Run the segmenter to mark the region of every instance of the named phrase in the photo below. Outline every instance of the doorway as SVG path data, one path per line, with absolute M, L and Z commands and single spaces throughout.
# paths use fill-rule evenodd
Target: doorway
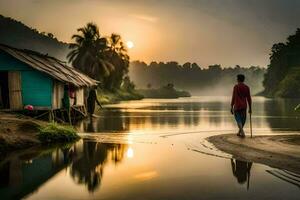
M 9 101 L 9 94 L 8 77 L 8 71 L 0 71 L 0 109 L 8 109 L 10 108 Z

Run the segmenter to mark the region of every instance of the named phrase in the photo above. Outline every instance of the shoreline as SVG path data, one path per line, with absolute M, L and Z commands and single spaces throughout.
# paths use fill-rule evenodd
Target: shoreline
M 259 163 L 267 165 L 271 167 L 289 170 L 290 172 L 300 173 L 300 135 L 290 135 L 258 136 L 252 137 L 254 138 L 247 137 L 243 139 L 236 136 L 232 134 L 228 134 L 224 135 L 220 135 L 208 137 L 207 140 L 220 150 L 230 154 L 237 159 Z
M 75 131 L 71 130 L 64 126 L 39 120 L 19 114 L 10 112 L 0 112 L 0 159 L 4 156 L 15 151 L 35 147 L 47 145 L 51 145 L 59 143 L 63 143 L 72 141 L 79 137 Z

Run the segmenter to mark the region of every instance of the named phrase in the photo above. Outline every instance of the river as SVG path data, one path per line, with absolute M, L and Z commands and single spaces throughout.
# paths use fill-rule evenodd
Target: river
M 131 101 L 105 106 L 103 110 L 97 112 L 98 117 L 84 120 L 76 125 L 83 138 L 74 144 L 41 148 L 32 148 L 25 151 L 15 152 L 0 163 L 0 199 L 122 199 L 126 200 L 171 199 L 181 200 L 206 199 L 299 199 L 300 191 L 300 175 L 285 170 L 277 169 L 264 165 L 237 160 L 230 155 L 218 150 L 211 144 L 207 142 L 204 138 L 218 134 L 237 133 L 235 121 L 229 111 L 230 97 L 193 97 L 168 100 L 146 99 L 139 101 Z M 279 134 L 298 134 L 300 129 L 299 114 L 294 111 L 294 107 L 298 104 L 300 100 L 267 99 L 262 97 L 254 97 L 253 102 L 253 114 L 252 118 L 254 135 Z M 249 123 L 247 122 L 245 131 L 249 136 Z

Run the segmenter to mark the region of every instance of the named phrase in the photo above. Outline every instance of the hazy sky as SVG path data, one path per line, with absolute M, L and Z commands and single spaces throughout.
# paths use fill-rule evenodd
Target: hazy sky
M 121 34 L 126 41 L 132 41 L 135 47 L 129 51 L 132 60 L 140 59 L 149 62 L 153 60 L 162 61 L 174 60 L 181 63 L 189 61 L 196 62 L 203 67 L 212 64 L 221 64 L 225 67 L 238 64 L 244 66 L 254 65 L 267 66 L 269 54 L 272 43 L 284 41 L 287 36 L 295 32 L 296 28 L 300 26 L 300 0 L 294 0 L 165 0 L 0 0 L 0 14 L 11 17 L 23 22 L 28 25 L 36 28 L 41 31 L 52 32 L 60 40 L 70 42 L 71 35 L 75 33 L 76 29 L 91 21 L 98 24 L 103 35 L 108 35 L 113 32 Z

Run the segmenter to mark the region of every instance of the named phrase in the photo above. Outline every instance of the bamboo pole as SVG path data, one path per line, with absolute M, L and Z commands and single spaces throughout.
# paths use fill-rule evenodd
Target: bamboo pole
M 250 117 L 250 127 L 251 139 L 252 137 L 252 115 L 253 114 L 249 113 Z

